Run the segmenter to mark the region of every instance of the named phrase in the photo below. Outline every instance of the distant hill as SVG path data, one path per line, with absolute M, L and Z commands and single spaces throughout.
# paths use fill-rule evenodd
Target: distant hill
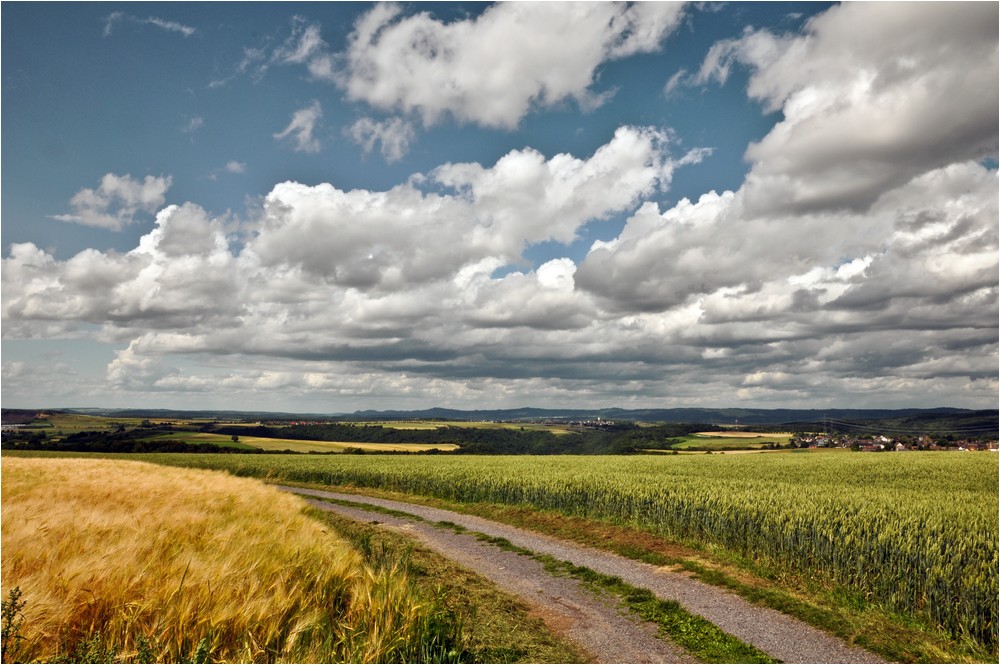
M 2 411 L 2 424 L 7 425 L 14 425 L 27 424 L 36 419 L 40 411 L 36 410 L 14 409 L 3 408 Z
M 976 411 L 944 407 L 931 409 L 783 409 L 713 408 L 631 409 L 612 408 L 596 409 L 543 409 L 526 407 L 516 409 L 467 411 L 439 408 L 409 411 L 357 411 L 350 415 L 350 419 L 415 420 L 437 419 L 460 420 L 527 420 L 531 419 L 592 420 L 596 419 L 680 423 L 700 422 L 724 426 L 743 425 L 773 425 L 789 423 L 821 423 L 825 420 L 863 421 L 889 419 L 900 419 L 917 417 L 934 418 L 964 414 L 992 414 L 996 417 L 997 411 Z
M 250 420 L 274 421 L 283 420 L 342 420 L 346 421 L 387 420 L 507 421 L 528 420 L 557 420 L 566 421 L 605 420 L 662 423 L 702 423 L 719 426 L 761 427 L 776 426 L 799 429 L 820 427 L 844 431 L 887 430 L 900 433 L 918 433 L 948 430 L 958 434 L 980 434 L 998 431 L 1000 410 L 974 410 L 944 407 L 929 409 L 785 409 L 715 408 L 628 409 L 614 408 L 590 409 L 546 409 L 529 407 L 494 410 L 459 410 L 438 407 L 420 410 L 362 410 L 351 413 L 302 413 L 217 410 L 121 409 L 57 409 L 62 411 L 123 418 L 171 419 Z M 3 423 L 24 422 L 36 411 L 3 409 Z
M 50 412 L 65 412 L 96 416 L 124 418 L 144 418 L 152 420 L 187 419 L 228 420 L 282 420 L 327 419 L 338 417 L 340 415 L 327 413 L 323 414 L 307 413 L 238 411 L 234 410 L 193 410 L 147 409 L 127 408 L 123 409 L 105 408 L 62 408 L 46 410 Z M 3 409 L 5 414 L 9 410 Z

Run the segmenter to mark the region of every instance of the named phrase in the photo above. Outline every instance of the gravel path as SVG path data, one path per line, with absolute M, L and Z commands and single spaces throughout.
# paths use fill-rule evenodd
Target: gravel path
M 447 521 L 477 532 L 506 539 L 515 545 L 612 576 L 617 576 L 629 584 L 650 590 L 660 598 L 676 600 L 687 610 L 710 621 L 723 630 L 779 660 L 790 663 L 880 663 L 887 662 L 867 651 L 850 645 L 805 623 L 768 608 L 753 605 L 735 594 L 680 574 L 610 553 L 578 545 L 482 518 L 430 507 L 364 496 L 280 486 L 284 490 L 300 494 L 368 504 L 405 512 L 432 522 Z M 603 662 L 644 662 L 638 659 L 623 657 L 614 661 L 598 657 Z M 445 534 L 450 532 L 425 524 L 429 531 Z M 358 511 L 366 521 L 373 519 L 371 513 Z M 374 519 L 388 523 L 391 518 L 381 514 Z M 450 558 L 460 560 L 457 552 L 443 552 Z M 546 585 L 558 579 L 546 574 Z M 484 573 L 475 563 L 466 563 L 471 568 Z M 620 641 L 614 649 L 620 653 L 622 645 Z M 462 540 L 459 549 L 466 547 L 467 540 Z M 325 509 L 332 504 L 320 502 Z M 410 528 L 417 530 L 418 522 Z
M 691 656 L 671 642 L 658 638 L 656 626 L 627 617 L 615 607 L 614 601 L 601 599 L 595 594 L 586 590 L 573 578 L 551 576 L 537 560 L 478 541 L 474 536 L 436 527 L 429 523 L 313 500 L 307 500 L 312 506 L 363 522 L 377 522 L 379 526 L 396 530 L 416 539 L 426 546 L 467 567 L 493 582 L 506 591 L 524 599 L 553 631 L 565 636 L 579 646 L 596 663 L 692 663 Z

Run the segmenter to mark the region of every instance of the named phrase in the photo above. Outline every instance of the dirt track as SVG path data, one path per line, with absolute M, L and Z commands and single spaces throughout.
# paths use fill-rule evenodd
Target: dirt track
M 687 610 L 715 623 L 718 627 L 782 661 L 792 663 L 880 663 L 885 661 L 865 650 L 847 644 L 811 626 L 773 610 L 753 605 L 736 595 L 675 572 L 478 517 L 419 505 L 362 496 L 282 486 L 281 489 L 307 496 L 329 498 L 384 507 L 418 516 L 428 523 L 317 501 L 309 503 L 360 521 L 373 521 L 410 534 L 445 556 L 470 568 L 537 607 L 549 625 L 587 649 L 597 662 L 692 662 L 691 657 L 675 645 L 654 637 L 655 629 L 625 618 L 607 604 L 601 603 L 571 580 L 550 576 L 537 561 L 482 543 L 468 534 L 459 534 L 432 526 L 434 522 L 449 522 L 486 535 L 505 538 L 515 545 L 619 578 L 636 587 L 648 589 L 662 599 L 675 599 Z

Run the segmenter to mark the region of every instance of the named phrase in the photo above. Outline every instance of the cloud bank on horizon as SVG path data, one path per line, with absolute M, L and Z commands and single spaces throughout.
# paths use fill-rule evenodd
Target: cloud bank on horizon
M 124 406 L 345 411 L 359 408 L 673 406 L 836 407 L 956 406 L 995 409 L 998 396 L 998 9 L 996 3 L 859 3 L 807 6 L 808 16 L 794 17 L 786 5 L 705 7 L 668 3 L 516 3 L 430 10 L 393 4 L 355 5 L 337 21 L 294 16 L 236 49 L 249 32 L 237 30 L 228 50 L 211 41 L 224 10 L 234 22 L 241 8 L 144 5 L 144 16 L 95 14 L 88 48 L 134 48 L 146 38 L 177 42 L 178 53 L 213 54 L 205 70 L 152 54 L 167 101 L 147 119 L 173 123 L 157 143 L 121 139 L 128 122 L 93 129 L 101 151 L 67 158 L 77 140 L 70 126 L 52 160 L 76 165 L 28 184 L 47 164 L 25 146 L 48 144 L 16 86 L 46 74 L 17 48 L 9 12 L 50 13 L 30 6 L 4 9 L 4 123 L 3 395 L 6 406 Z M 109 100 L 96 99 L 94 114 L 114 116 Z

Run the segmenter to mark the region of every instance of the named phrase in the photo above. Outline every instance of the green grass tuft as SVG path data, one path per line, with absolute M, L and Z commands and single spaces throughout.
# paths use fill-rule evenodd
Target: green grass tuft
M 550 571 L 557 573 L 562 572 L 579 579 L 594 590 L 612 594 L 620 598 L 623 605 L 642 619 L 657 624 L 663 633 L 701 662 L 714 663 L 774 663 L 779 662 L 758 649 L 725 632 L 710 622 L 685 610 L 676 601 L 659 599 L 651 591 L 630 585 L 619 578 L 602 574 L 585 567 L 575 565 L 542 555 L 535 555 L 537 559 L 543 562 Z

